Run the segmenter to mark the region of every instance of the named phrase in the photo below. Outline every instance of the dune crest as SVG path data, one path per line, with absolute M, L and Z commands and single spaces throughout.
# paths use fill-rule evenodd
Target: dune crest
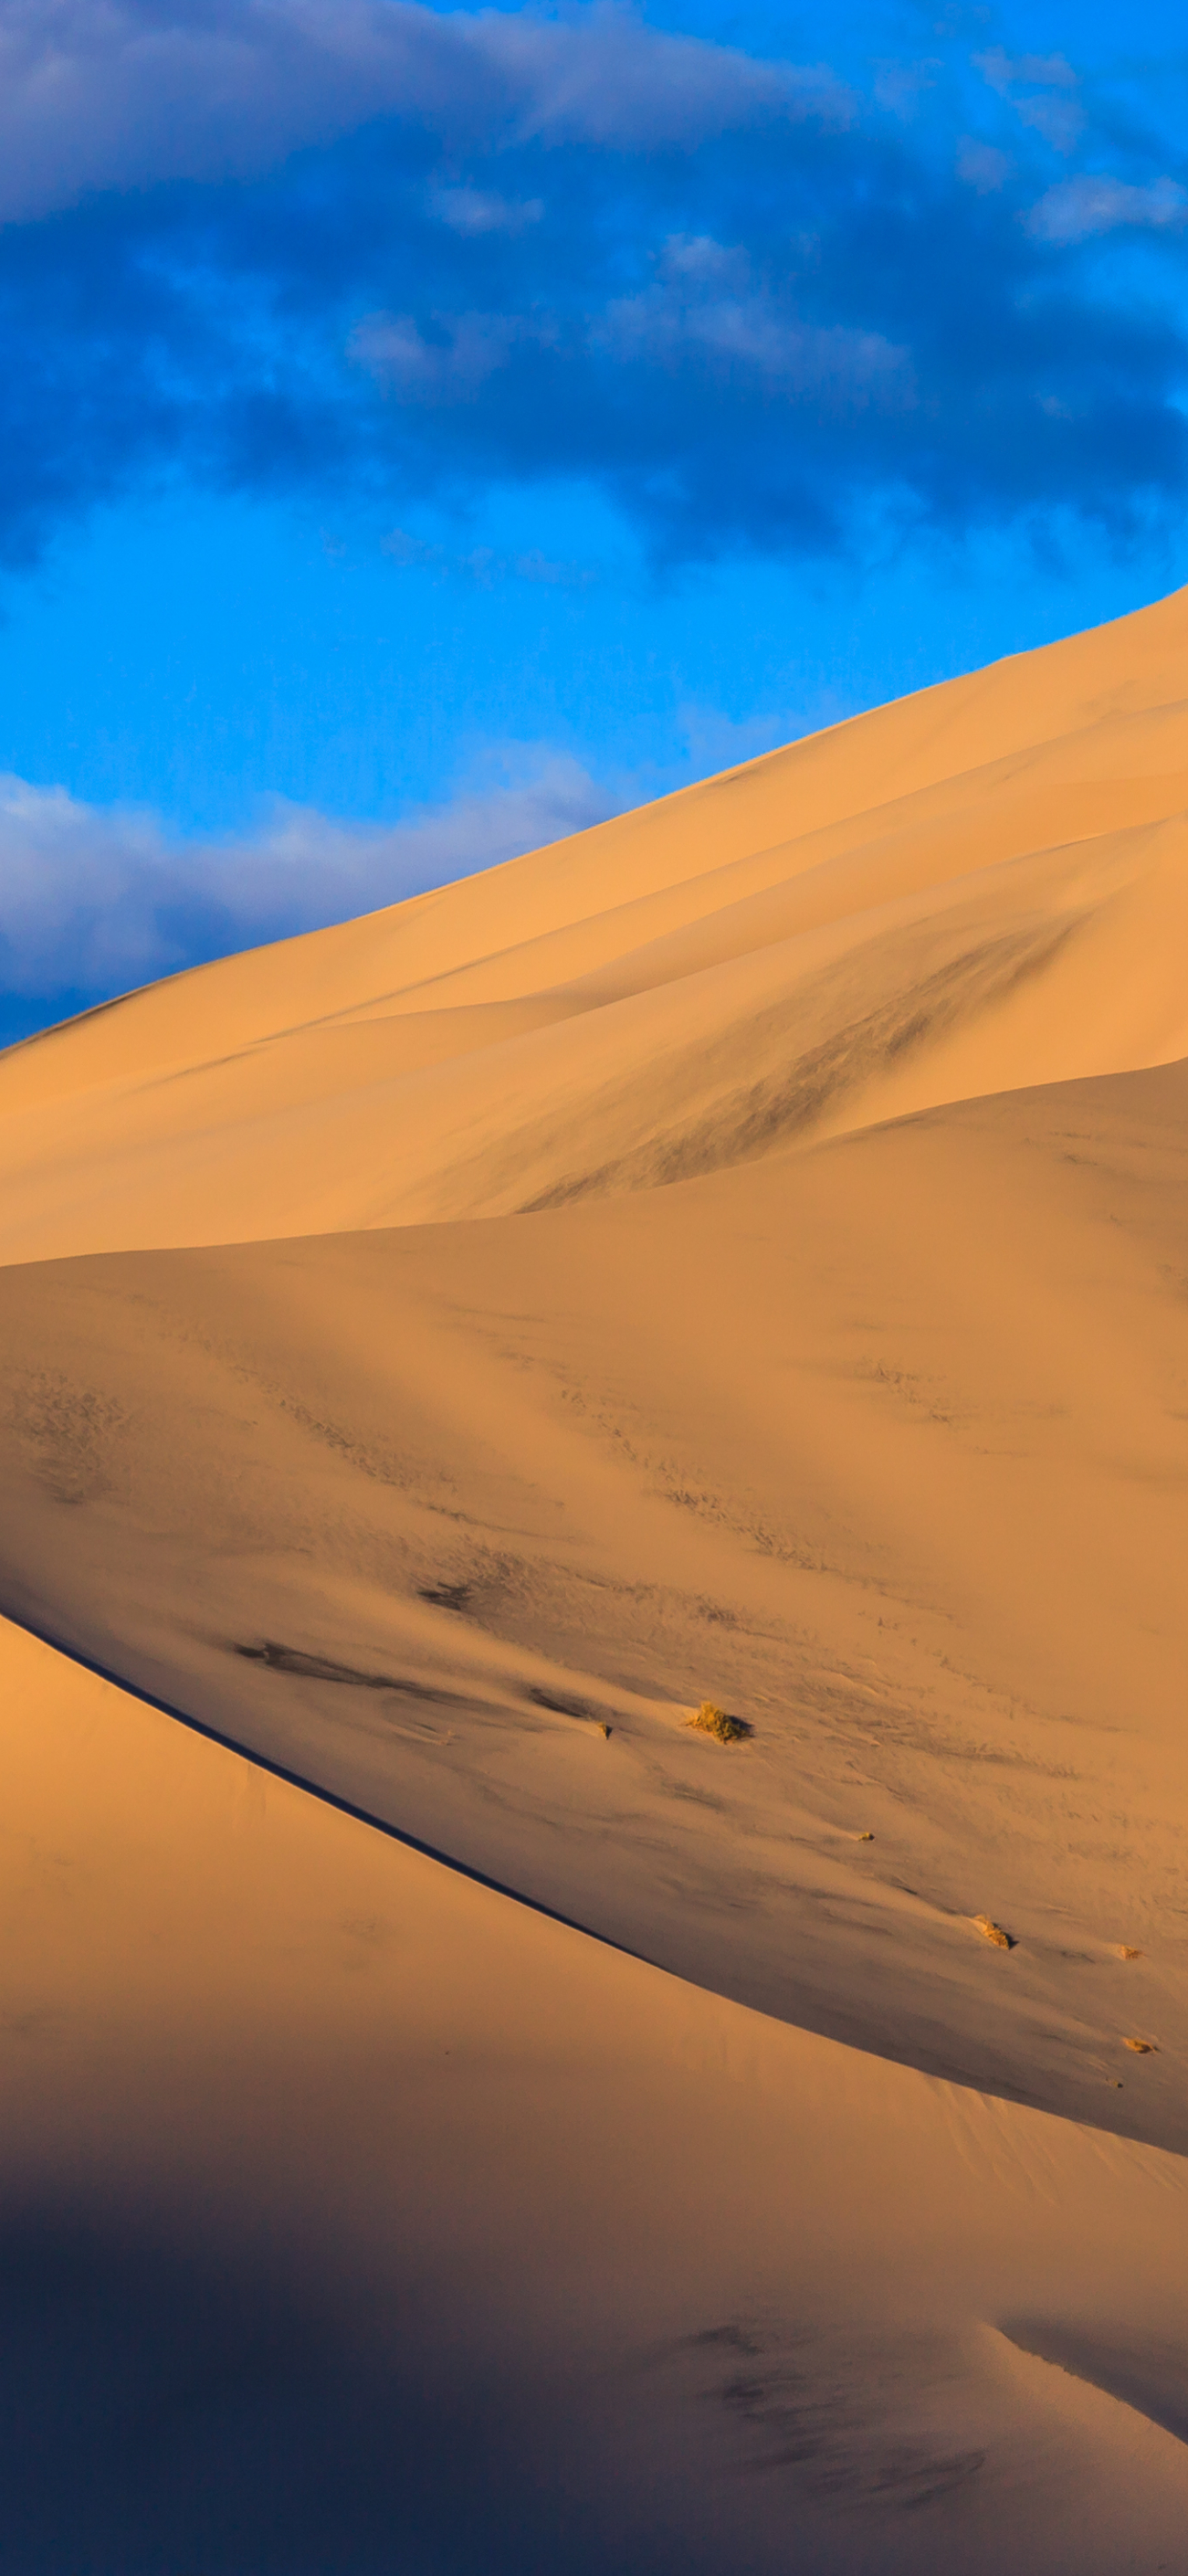
M 727 1996 L 975 2085 L 1188 2151 L 1188 2017 L 1178 1858 L 1188 1819 L 1182 1700 L 1188 1649 L 1188 1065 L 974 1101 L 683 1183 L 513 1218 L 185 1251 L 92 1256 L 0 1270 L 0 1607 L 56 1642 L 505 1886 Z M 727 1750 L 686 1724 L 707 1699 L 753 1731 Z M 1009 1959 L 972 1931 L 978 1915 L 1007 1928 Z M 1137 2066 L 1124 2041 L 1148 2025 L 1160 2048 Z
M 12 2384 L 0 2445 L 28 2566 L 376 2571 L 490 2568 L 496 2531 L 528 2571 L 874 2576 L 1179 2566 L 1188 2514 L 1188 1944 L 1185 1915 L 1188 1490 L 1188 592 L 1134 618 L 908 700 L 465 884 L 162 984 L 13 1051 L 0 1064 L 0 1731 L 5 1760 L 0 2303 Z
M 0 1063 L 0 1258 L 231 1240 L 514 1212 L 664 1183 L 961 1097 L 1174 1060 L 1188 1052 L 1188 1004 L 1178 966 L 1188 932 L 1187 591 L 1137 615 L 881 709 L 505 866 L 374 915 L 177 977 L 14 1049 Z
M 1188 863 L 1184 819 L 1188 591 L 1134 617 L 878 711 L 550 849 L 382 914 L 185 976 L 14 1051 L 0 1068 L 7 1262 L 0 1270 L 0 1607 L 52 1641 L 502 1886 L 734 1999 L 1001 2094 L 1188 2149 L 1188 2022 L 1173 1857 L 1188 1817 L 1181 1711 L 1187 1550 Z M 1141 1951 L 1124 2004 L 1107 1966 L 1124 1932 Z M 707 1703 L 739 1730 L 728 1751 L 686 1720 Z
M 127 2576 L 200 2563 L 370 2575 L 379 2566 L 671 2569 L 784 2576 L 791 2559 L 828 2576 L 910 2576 L 956 2563 L 973 2576 L 1076 2566 L 1090 2576 L 1174 2566 L 1188 2513 L 1182 2272 L 1188 2208 L 1183 2162 L 944 2086 L 744 2011 L 528 1913 L 259 1773 L 0 1622 L 0 1748 L 6 1781 L 0 2034 L 6 2108 L 0 2151 L 0 2296 L 7 2402 L 0 2434 L 7 2525 L 29 2566 L 113 2566 Z

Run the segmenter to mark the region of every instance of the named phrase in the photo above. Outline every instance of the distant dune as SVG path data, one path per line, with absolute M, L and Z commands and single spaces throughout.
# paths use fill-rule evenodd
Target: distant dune
M 41 2356 L 9 2404 L 24 2568 L 249 2574 L 585 2575 L 1177 2568 L 1188 2523 L 1188 1936 L 1182 1864 L 1188 1815 L 1188 592 L 1130 619 L 886 708 L 472 881 L 146 990 L 0 1058 L 0 1588 L 12 1878 L 4 2048 L 16 2087 L 0 2218 L 13 2251 L 9 2346 Z M 706 1699 L 739 1724 L 725 1743 L 687 1722 Z M 68 2426 L 82 2424 L 83 2463 L 61 2503 Z
M 1170 1061 L 1188 1053 L 1183 815 L 1188 801 L 1188 591 L 1140 615 L 877 711 L 523 859 L 355 922 L 191 972 L 10 1051 L 0 1064 L 5 1133 L 0 1258 L 241 1239 L 503 1213 L 687 1177 L 935 1104 L 1019 1086 Z

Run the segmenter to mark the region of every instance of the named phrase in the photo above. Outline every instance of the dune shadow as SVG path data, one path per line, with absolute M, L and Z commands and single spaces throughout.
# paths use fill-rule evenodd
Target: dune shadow
M 574 2460 L 575 2425 L 509 2353 L 499 2369 L 459 2352 L 456 2322 L 440 2344 L 418 2294 L 302 2267 L 260 2239 L 30 2201 L 0 2213 L 0 2564 L 13 2576 L 283 2576 L 526 2576 L 554 2576 L 559 2567 L 601 2576 L 616 2563 Z M 640 2576 L 662 2576 L 667 2558 L 640 2535 Z M 590 2468 L 613 2483 L 614 2459 L 598 2459 L 596 2442 Z

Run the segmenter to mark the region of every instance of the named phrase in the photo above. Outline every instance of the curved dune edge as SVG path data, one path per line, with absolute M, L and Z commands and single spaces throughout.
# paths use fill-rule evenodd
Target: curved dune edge
M 966 2570 L 1157 2568 L 1178 2547 L 1188 2509 L 1188 2452 L 1163 2434 L 1137 2445 L 1128 2411 L 1008 2348 L 985 2324 L 1022 2307 L 1076 2330 L 1181 2355 L 1188 2206 L 1182 2161 L 944 2086 L 727 2004 L 548 1922 L 331 1812 L 6 1626 L 0 1632 L 5 1798 L 2 2212 L 7 2526 L 30 2564 L 111 2563 L 136 2576 L 170 2556 L 212 2567 L 371 2570 L 396 2547 L 433 2564 L 601 2569 L 785 2570 L 790 2550 L 820 2570 L 907 2570 L 957 2557 Z
M 1038 2363 L 1045 2372 L 1057 2371 L 1093 2396 L 1089 2403 L 1100 2425 L 1127 2432 L 1136 2448 L 1148 2453 L 1152 2433 L 1183 2448 L 1188 2444 L 1188 2382 L 1181 2353 L 1143 2337 L 1112 2343 L 1094 2335 L 1092 2321 L 1083 2315 L 1071 2323 L 1067 2320 L 1013 2321 L 996 2329 L 1026 2362 Z M 1086 2402 L 1068 2390 L 1060 2392 L 1075 2410 Z
M 1188 2013 L 1180 1891 L 1188 1786 L 1182 1715 L 1188 1545 L 1188 1066 L 977 1101 L 686 1184 L 503 1221 L 12 1267 L 0 1272 L 0 1607 L 122 1679 L 440 1853 L 723 1995 L 942 2076 L 1182 2151 L 1188 2144 Z M 684 1722 L 707 1696 L 754 1729 L 741 1746 L 714 1745 Z M 988 1946 L 978 1918 L 1004 1927 L 1009 1949 Z
M 544 1904 L 525 1889 L 504 1884 L 450 1852 L 428 1844 L 387 1817 L 363 1808 L 313 1777 L 300 1774 L 248 1744 L 236 1740 L 182 1708 L 172 1706 L 18 1620 L 2 1618 L 0 1624 L 6 1637 L 25 1636 L 31 1644 L 67 1663 L 103 1688 L 191 1733 L 230 1758 L 244 1762 L 258 1775 L 313 1801 L 479 1887 L 592 1942 L 615 1949 L 623 1947 L 595 1929 Z
M 245 1240 L 503 1214 L 670 1183 L 963 1097 L 1172 1061 L 1188 1054 L 1188 1005 L 1178 964 L 1188 941 L 1188 763 L 1185 746 L 1188 591 L 1134 616 L 884 708 L 527 857 L 364 919 L 191 971 L 14 1049 L 0 1061 L 0 1258 L 15 1261 L 93 1250 Z
M 1188 1641 L 1188 774 L 1184 754 L 1188 591 L 1137 617 L 905 701 L 470 882 L 147 989 L 0 1059 L 0 1906 L 0 2298 L 6 2565 L 215 2576 L 739 2576 L 1177 2566 L 1188 2521 L 1188 1988 L 1182 1902 Z

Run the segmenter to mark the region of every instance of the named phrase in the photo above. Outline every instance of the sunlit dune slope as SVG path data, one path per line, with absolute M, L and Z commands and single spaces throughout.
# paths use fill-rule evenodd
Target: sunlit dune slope
M 371 2576 L 379 2564 L 526 2576 L 787 2576 L 1051 2576 L 1179 2567 L 1188 2519 L 1188 1939 L 1183 1896 L 1188 1646 L 1188 592 L 1134 618 L 903 702 L 468 883 L 163 984 L 11 1052 L 0 1064 L 0 1908 L 0 2325 L 5 2567 Z M 732 1741 L 689 1724 L 704 1699 L 733 1721 Z
M 1188 1995 L 1182 1860 L 1188 1816 L 1188 1299 L 1188 1066 L 1000 1095 L 674 1185 L 508 1220 L 12 1267 L 0 1275 L 0 1607 L 181 1709 L 495 1879 L 723 1994 L 934 2071 L 1181 2149 L 1188 2148 Z M 755 1729 L 729 1749 L 689 1730 L 686 1713 L 708 1695 Z M 1016 1944 L 995 1950 L 973 1922 L 986 1913 Z
M 1188 1052 L 1188 1007 L 1181 962 L 1188 946 L 1188 591 L 1148 611 L 867 715 L 526 858 L 362 920 L 184 975 L 13 1051 L 0 1063 L 0 1255 L 13 1260 L 87 1249 L 207 1242 L 510 1212 L 687 1177 L 939 1102 L 1031 1083 L 1174 1060 Z
M 945 2086 L 739 2009 L 527 1912 L 271 1779 L 0 1623 L 0 1741 L 4 1773 L 0 2041 L 6 2107 L 0 2149 L 0 2427 L 6 2563 L 23 2569 L 187 2567 L 369 2576 L 381 2566 L 631 2576 L 784 2576 L 790 2564 L 823 2576 L 1155 2571 L 1179 2565 L 1188 2518 L 1187 2171 L 1183 2161 Z

